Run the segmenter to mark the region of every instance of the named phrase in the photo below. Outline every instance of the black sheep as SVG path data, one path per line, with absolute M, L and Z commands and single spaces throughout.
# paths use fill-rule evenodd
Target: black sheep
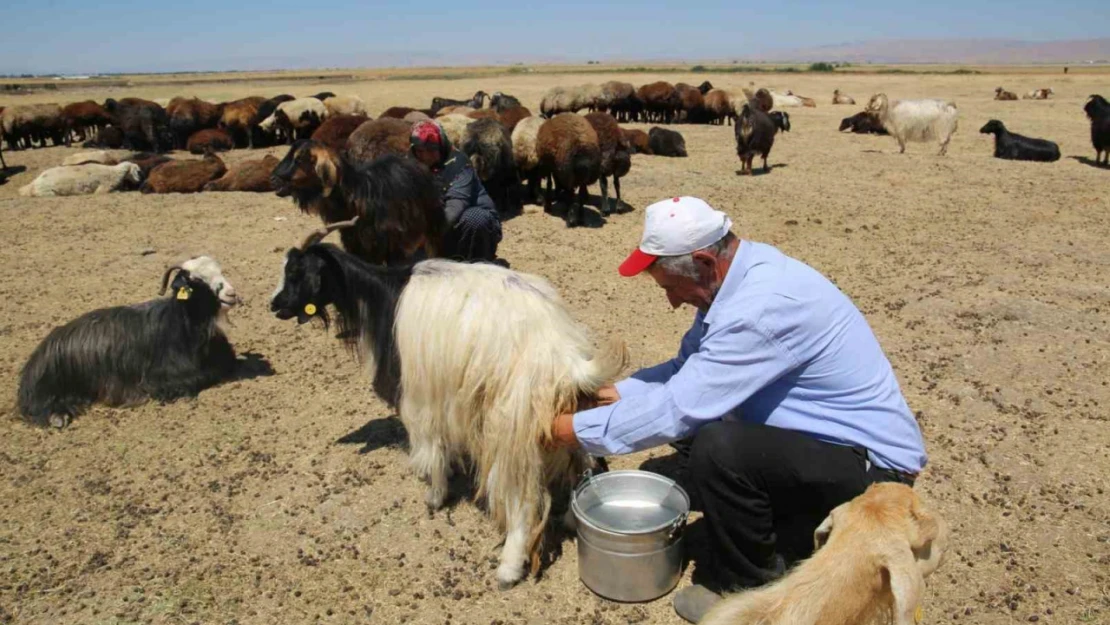
M 172 281 L 173 295 L 134 305 L 95 310 L 51 331 L 32 354 L 22 370 L 18 396 L 19 411 L 25 419 L 37 425 L 63 427 L 95 401 L 115 406 L 137 403 L 149 399 L 168 401 L 195 394 L 233 375 L 237 358 L 220 325 L 226 309 L 239 301 L 231 287 L 223 277 L 218 264 L 209 257 L 198 257 L 167 270 L 162 281 L 163 294 L 174 271 L 179 271 Z
M 256 135 L 254 145 L 258 147 L 287 143 L 285 136 L 279 134 L 282 129 L 276 126 L 268 133 L 261 130 L 258 126 L 276 111 L 278 105 L 284 102 L 294 100 L 294 96 L 287 94 L 281 94 L 263 102 L 251 119 L 250 126 L 252 133 Z
M 783 111 L 772 111 L 769 115 L 778 130 L 785 132 L 789 132 L 791 127 L 790 124 L 789 114 Z
M 839 127 L 839 131 L 849 130 L 853 133 L 860 134 L 865 134 L 888 135 L 888 133 L 879 120 L 876 114 L 867 111 L 863 111 L 850 117 L 843 119 Z
M 1001 121 L 992 119 L 979 130 L 981 134 L 993 134 L 995 138 L 995 146 L 994 157 L 1002 159 L 1031 161 L 1054 162 L 1060 159 L 1060 153 L 1057 143 L 1041 139 L 1031 138 L 1009 132 Z
M 510 109 L 522 106 L 520 102 L 516 97 L 500 92 L 495 92 L 490 98 L 490 107 L 500 114 Z
M 1095 162 L 1110 166 L 1110 104 L 1102 95 L 1091 95 L 1085 105 L 1084 110 L 1091 122 L 1091 140 L 1096 152 Z
M 777 127 L 775 122 L 768 113 L 745 104 L 738 116 L 734 130 L 737 153 L 742 163 L 741 174 L 752 175 L 752 161 L 757 153 L 762 156 L 764 172 L 768 172 L 770 168 L 767 161 L 770 152 L 773 145 Z
M 652 127 L 648 134 L 651 153 L 658 156 L 677 157 L 687 157 L 686 145 L 683 137 L 679 132 L 657 127 Z
M 106 100 L 104 108 L 118 120 L 120 130 L 124 133 L 122 147 L 126 149 L 161 152 L 173 150 L 174 138 L 169 126 L 169 120 L 165 109 L 156 103 L 136 98 L 125 98 L 117 102 L 114 98 Z
M 308 96 L 318 100 L 323 101 L 329 98 L 336 97 L 336 94 L 326 91 L 310 96 Z

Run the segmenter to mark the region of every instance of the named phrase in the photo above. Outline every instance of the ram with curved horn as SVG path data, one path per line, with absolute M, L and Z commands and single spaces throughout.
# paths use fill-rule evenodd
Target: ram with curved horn
M 343 342 L 372 369 L 374 391 L 400 414 L 411 441 L 410 462 L 416 473 L 430 483 L 425 499 L 430 512 L 442 507 L 452 466 L 472 466 L 478 496 L 486 500 L 491 515 L 506 535 L 496 575 L 502 589 L 511 586 L 524 577 L 526 561 L 536 573 L 554 489 L 566 492 L 590 460 L 577 451 L 549 446 L 554 415 L 574 410 L 622 371 L 627 356 L 622 344 L 596 349 L 588 330 L 573 319 L 551 284 L 542 278 L 483 263 L 459 263 L 438 259 L 394 266 L 375 266 L 320 240 L 329 230 L 352 224 L 334 224 L 307 237 L 301 247 L 288 250 L 282 280 L 270 304 L 275 316 L 304 323 L 318 317 L 328 325 L 327 307 L 333 307 Z
M 237 366 L 236 354 L 225 333 L 223 321 L 228 309 L 241 301 L 213 258 L 202 256 L 168 268 L 162 278 L 160 294 L 172 287 L 171 295 L 138 304 L 94 310 L 52 330 L 36 348 L 22 369 L 18 395 L 18 408 L 25 420 L 38 425 L 63 427 L 95 402 L 115 406 L 140 403 L 149 399 L 168 401 L 195 394 L 232 376 Z

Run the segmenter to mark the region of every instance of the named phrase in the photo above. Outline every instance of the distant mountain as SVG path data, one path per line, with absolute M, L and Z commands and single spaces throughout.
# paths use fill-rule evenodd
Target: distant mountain
M 816 61 L 895 64 L 928 63 L 949 64 L 954 63 L 977 64 L 1082 63 L 1089 61 L 1110 63 L 1110 37 L 1100 39 L 1039 42 L 1015 40 L 987 39 L 921 39 L 879 40 L 769 51 L 757 57 L 749 56 L 747 60 L 774 61 Z

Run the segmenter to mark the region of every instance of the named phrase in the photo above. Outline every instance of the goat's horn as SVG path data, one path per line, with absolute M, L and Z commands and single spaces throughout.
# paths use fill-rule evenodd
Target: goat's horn
M 162 295 L 166 292 L 171 274 L 176 270 L 182 270 L 183 268 L 180 264 L 176 264 L 168 268 L 167 268 L 162 278 L 161 287 L 158 295 Z
M 305 249 L 309 246 L 319 242 L 329 234 L 335 230 L 348 227 L 354 226 L 358 220 L 357 216 L 349 220 L 328 224 L 323 228 L 317 230 L 311 233 L 306 237 L 301 245 L 301 250 Z

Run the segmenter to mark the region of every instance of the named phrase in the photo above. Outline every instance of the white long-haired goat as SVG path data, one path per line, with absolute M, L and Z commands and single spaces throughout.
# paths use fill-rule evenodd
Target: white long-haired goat
M 600 387 L 614 379 L 626 363 L 626 350 L 618 344 L 598 353 L 586 328 L 574 321 L 551 285 L 545 279 L 492 265 L 430 260 L 403 267 L 377 267 L 310 237 L 302 247 L 287 252 L 284 279 L 270 306 L 279 318 L 306 321 L 317 314 L 327 320 L 325 306 L 334 305 L 341 334 L 363 359 L 375 364 L 374 389 L 385 400 L 396 405 L 410 438 L 412 467 L 430 483 L 425 498 L 430 511 L 440 508 L 446 498 L 451 465 L 467 463 L 474 469 L 478 497 L 485 497 L 490 514 L 507 534 L 496 576 L 502 588 L 510 587 L 524 577 L 524 564 L 530 557 L 532 573 L 538 569 L 542 535 L 550 513 L 552 488 L 570 488 L 589 460 L 582 452 L 548 448 L 555 415 L 575 410 L 581 398 L 595 396 Z
M 936 99 L 908 100 L 889 100 L 885 93 L 878 93 L 870 99 L 867 110 L 876 114 L 885 129 L 897 140 L 900 147 L 900 153 L 904 153 L 906 142 L 926 142 L 937 140 L 940 144 L 939 155 L 945 155 L 950 141 L 958 126 L 958 110 L 954 102 Z

